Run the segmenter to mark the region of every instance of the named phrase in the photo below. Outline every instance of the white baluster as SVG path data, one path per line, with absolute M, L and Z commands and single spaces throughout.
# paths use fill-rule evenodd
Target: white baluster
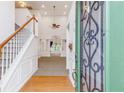
M 15 37 L 16 41 L 15 39 L 15 46 L 16 56 L 18 54 L 17 49 L 18 49 L 17 46 L 18 48 L 17 43 L 17 37 L 18 33 Z
M 9 63 L 9 68 L 12 62 L 12 41 L 10 41 L 10 52 Z
M 13 61 L 15 57 L 16 56 L 15 53 L 15 37 L 13 37 Z
M 11 45 L 9 41 L 8 46 L 8 61 L 6 65 L 6 69 L 10 68 L 9 67 L 10 59 L 10 53 L 11 55 L 10 49 Z
M 18 33 L 17 35 L 17 55 L 18 53 L 18 45 L 19 41 L 18 43 L 19 37 Z
M 3 47 L 2 52 L 2 65 L 1 78 L 2 78 L 4 74 L 5 68 L 4 70 L 4 66 L 5 62 L 4 64 L 5 60 L 5 55 L 4 57 L 5 51 L 4 52 L 5 49 Z
M 12 61 L 14 60 L 14 37 L 12 40 L 13 44 L 12 42 L 12 49 L 13 47 L 12 53 L 13 55 L 12 56 L 13 60 Z
M 18 33 L 18 53 L 19 55 L 20 45 L 20 33 Z
M 6 51 L 6 55 L 5 68 L 5 74 L 8 68 L 7 65 L 8 67 L 9 58 L 9 54 L 8 47 L 9 49 L 9 44 L 6 45 L 6 49 L 5 53 Z

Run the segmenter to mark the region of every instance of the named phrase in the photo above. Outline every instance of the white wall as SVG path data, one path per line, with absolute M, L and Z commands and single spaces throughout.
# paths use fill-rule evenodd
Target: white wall
M 41 40 L 41 45 L 40 43 L 41 46 L 39 47 L 44 49 L 41 49 L 41 54 L 40 52 L 41 56 L 50 56 L 50 49 L 46 46 L 48 46 L 46 41 L 53 38 L 54 35 L 55 37 L 55 35 L 59 37 L 61 38 L 59 39 L 66 39 L 66 25 L 67 17 L 65 16 L 55 16 L 55 23 L 61 25 L 60 28 L 56 29 L 54 29 L 52 28 L 53 20 L 53 16 L 41 16 L 41 21 L 39 31 L 39 37 Z M 65 51 L 66 53 L 66 50 L 62 52 L 61 53 L 62 56 L 66 56 Z M 43 50 L 45 51 L 42 51 Z
M 55 16 L 55 21 L 56 19 L 55 23 L 58 24 L 62 25 L 59 27 L 61 28 L 55 29 L 55 30 L 51 28 L 53 23 L 53 16 L 42 16 L 42 22 L 40 28 L 41 26 L 40 31 L 41 40 L 42 39 L 51 39 L 52 36 L 57 35 L 61 37 L 63 39 L 67 38 L 66 37 L 66 30 L 65 26 L 67 17 L 65 16 Z
M 16 8 L 15 11 L 15 23 L 20 26 L 21 26 L 27 22 L 32 16 L 30 12 L 27 8 Z M 28 26 L 25 27 L 25 28 L 33 33 L 33 21 L 29 23 Z
M 11 34 L 15 31 L 15 2 L 13 1 L 6 1 L 8 2 L 4 1 L 0 1 L 0 43 L 3 41 Z
M 39 27 L 36 27 L 35 33 L 38 37 L 39 33 L 39 28 L 40 30 L 42 20 L 39 10 L 29 10 L 32 16 L 35 15 L 35 16 L 38 21 L 38 25 L 37 26 Z M 36 21 L 35 23 L 37 23 Z M 35 24 L 35 26 L 36 26 L 36 25 Z
M 67 27 L 68 25 L 69 29 L 67 29 L 67 44 L 66 48 L 67 52 L 66 51 L 67 58 L 66 59 L 67 63 L 66 68 L 69 69 L 69 77 L 74 87 L 74 79 L 72 77 L 72 73 L 74 72 L 75 68 L 75 33 L 76 29 L 74 28 L 76 27 L 75 24 L 76 26 L 75 21 L 75 15 L 76 17 L 75 13 L 76 15 L 75 10 L 75 5 L 76 7 L 75 2 L 73 2 L 72 5 L 68 18 Z M 73 48 L 71 52 L 68 46 L 69 46 L 69 43 L 72 43 L 72 48 Z
M 38 24 L 35 31 L 35 33 L 38 37 L 40 34 L 40 30 L 42 30 L 41 27 L 42 19 L 40 13 L 40 11 L 38 10 L 30 10 L 30 14 L 31 13 L 33 17 L 34 14 L 37 20 L 38 20 Z M 41 49 L 42 47 L 41 46 L 40 37 L 37 38 L 39 38 L 38 41 L 39 41 L 38 44 L 38 57 L 41 57 L 42 53 L 41 55 Z M 35 23 L 37 23 L 36 21 Z M 36 25 L 35 24 L 35 26 L 36 26 Z

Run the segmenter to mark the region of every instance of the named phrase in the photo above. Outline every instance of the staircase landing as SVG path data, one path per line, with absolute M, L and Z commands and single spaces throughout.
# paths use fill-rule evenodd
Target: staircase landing
M 38 71 L 33 75 L 38 76 L 67 76 L 66 63 L 66 58 L 64 57 L 41 57 L 40 59 L 39 57 L 38 64 Z

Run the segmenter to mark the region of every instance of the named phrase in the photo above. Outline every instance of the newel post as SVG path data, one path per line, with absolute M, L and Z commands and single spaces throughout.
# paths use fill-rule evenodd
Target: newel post
M 2 50 L 0 46 L 0 59 L 2 56 Z
M 35 36 L 35 15 L 33 13 L 33 33 Z

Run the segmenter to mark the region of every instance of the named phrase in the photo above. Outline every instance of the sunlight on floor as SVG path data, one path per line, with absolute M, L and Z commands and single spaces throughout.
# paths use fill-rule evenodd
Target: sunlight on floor
M 23 87 L 20 91 L 23 92 L 74 92 L 75 90 L 75 89 L 72 85 L 67 76 L 33 76 Z

